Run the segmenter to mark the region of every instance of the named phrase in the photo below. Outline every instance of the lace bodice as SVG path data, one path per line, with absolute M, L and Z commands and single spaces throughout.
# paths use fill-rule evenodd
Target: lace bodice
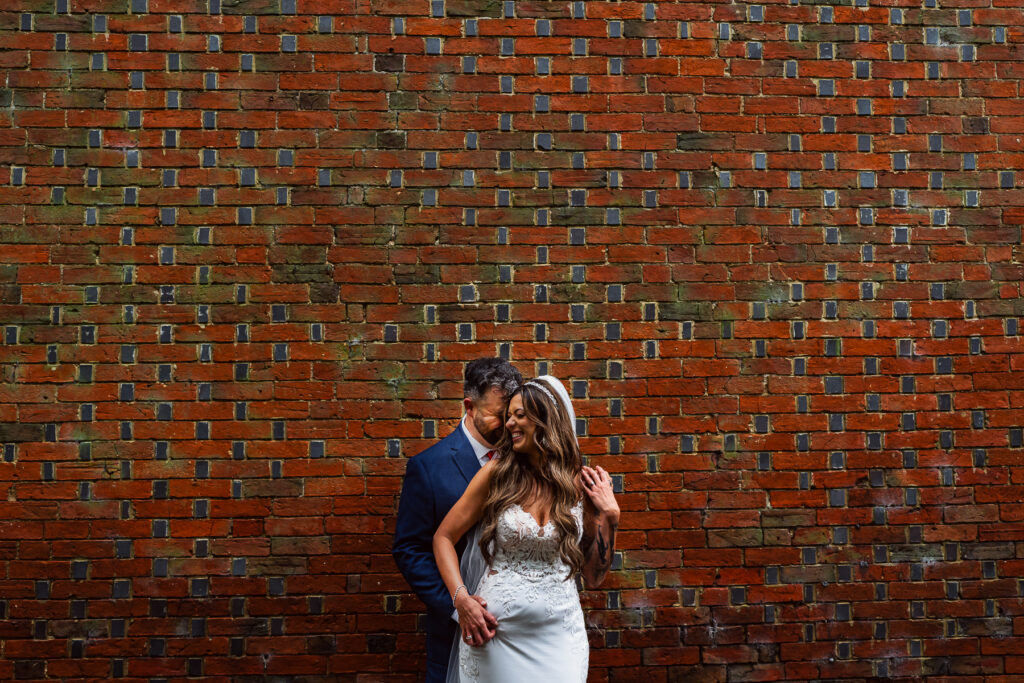
M 554 578 L 563 579 L 568 575 L 569 567 L 562 560 L 559 554 L 559 535 L 552 519 L 541 528 L 532 515 L 516 503 L 504 510 L 499 519 L 496 531 L 495 551 L 491 572 L 510 571 L 530 579 Z M 571 510 L 577 524 L 577 540 L 581 540 L 583 524 L 583 506 L 581 500 Z
M 589 647 L 584 616 L 575 580 L 566 580 L 570 569 L 560 558 L 558 550 L 560 536 L 553 520 L 541 527 L 529 512 L 514 503 L 499 515 L 493 547 L 493 561 L 482 576 L 477 593 L 498 620 L 496 635 L 485 647 L 472 647 L 460 640 L 457 649 L 459 680 L 463 683 L 521 683 L 525 681 L 554 681 L 570 683 L 585 683 L 588 675 Z M 571 509 L 577 525 L 577 539 L 582 538 L 583 504 L 581 500 Z

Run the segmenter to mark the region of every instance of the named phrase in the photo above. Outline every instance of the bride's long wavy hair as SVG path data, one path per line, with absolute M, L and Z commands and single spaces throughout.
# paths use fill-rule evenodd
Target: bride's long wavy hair
M 534 440 L 544 456 L 540 468 L 533 467 L 528 455 L 513 451 L 510 433 L 506 429 L 495 447 L 497 455 L 488 496 L 482 512 L 480 546 L 484 558 L 489 565 L 493 561 L 492 544 L 496 537 L 498 521 L 504 510 L 514 504 L 523 505 L 538 497 L 552 501 L 551 518 L 559 535 L 559 552 L 561 559 L 571 568 L 567 579 L 582 571 L 584 559 L 577 537 L 579 529 L 571 510 L 580 497 L 576 481 L 582 467 L 582 459 L 572 424 L 565 408 L 557 398 L 553 401 L 538 387 L 525 382 L 509 396 L 509 401 L 520 393 L 526 418 L 535 425 Z M 555 389 L 541 379 L 530 382 L 544 383 L 553 397 L 557 397 Z

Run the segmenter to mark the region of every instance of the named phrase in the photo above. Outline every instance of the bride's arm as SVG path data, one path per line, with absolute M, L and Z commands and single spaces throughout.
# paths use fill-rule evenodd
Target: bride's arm
M 595 469 L 584 467 L 581 476 L 583 490 L 587 493 L 589 505 L 584 506 L 589 518 L 585 522 L 584 536 L 581 542 L 581 549 L 584 554 L 584 564 L 583 575 L 588 588 L 595 588 L 601 584 L 610 568 L 614 552 L 615 536 L 619 521 L 620 511 L 612 490 L 611 477 L 604 469 L 599 466 Z
M 433 537 L 433 552 L 441 577 L 453 598 L 454 607 L 458 610 L 460 628 L 464 639 L 467 635 L 471 637 L 470 644 L 477 645 L 487 642 L 494 636 L 495 618 L 485 610 L 486 603 L 476 596 L 468 595 L 468 591 L 464 586 L 455 545 L 480 519 L 490 486 L 490 480 L 494 462 L 490 461 L 485 464 L 472 479 L 463 494 L 442 521 Z

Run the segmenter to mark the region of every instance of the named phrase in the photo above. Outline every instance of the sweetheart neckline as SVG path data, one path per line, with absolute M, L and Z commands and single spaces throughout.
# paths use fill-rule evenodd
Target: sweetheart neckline
M 532 514 L 524 508 L 518 503 L 513 503 L 513 505 L 517 507 L 534 521 L 535 525 L 539 528 L 544 529 L 553 522 L 550 518 L 544 525 L 540 524 Z
M 549 520 L 543 525 L 540 524 L 532 514 L 524 508 L 518 503 L 511 504 L 518 508 L 528 516 L 535 523 L 536 527 L 540 529 L 544 529 L 553 524 L 553 520 L 549 518 Z M 582 499 L 573 506 L 574 508 L 578 505 L 582 505 Z

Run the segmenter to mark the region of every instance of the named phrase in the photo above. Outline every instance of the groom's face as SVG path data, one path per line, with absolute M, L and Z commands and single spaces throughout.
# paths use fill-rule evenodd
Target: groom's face
M 472 402 L 468 397 L 465 401 L 467 415 L 482 438 L 492 445 L 496 444 L 501 437 L 504 426 L 505 412 L 507 404 L 506 395 L 496 387 L 490 387 L 477 402 Z

